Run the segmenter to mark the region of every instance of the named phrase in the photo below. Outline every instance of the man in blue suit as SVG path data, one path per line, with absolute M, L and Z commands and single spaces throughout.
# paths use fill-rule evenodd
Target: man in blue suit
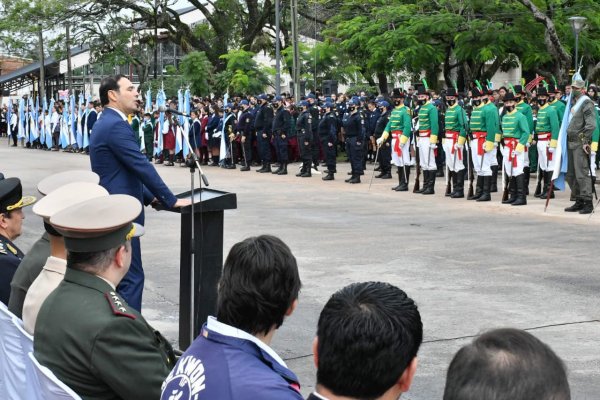
M 166 208 L 180 207 L 190 204 L 189 200 L 177 199 L 162 180 L 154 168 L 140 151 L 133 131 L 127 120 L 127 115 L 138 110 L 138 93 L 131 81 L 122 75 L 104 78 L 100 86 L 100 100 L 104 109 L 102 115 L 94 125 L 94 133 L 90 139 L 90 157 L 92 170 L 100 176 L 100 184 L 111 194 L 125 194 L 133 196 L 144 205 L 159 202 Z M 142 296 L 144 279 L 139 238 L 132 238 L 132 263 L 129 271 L 118 287 L 118 291 L 128 304 L 137 310 L 141 311 Z M 144 226 L 144 211 L 133 221 Z

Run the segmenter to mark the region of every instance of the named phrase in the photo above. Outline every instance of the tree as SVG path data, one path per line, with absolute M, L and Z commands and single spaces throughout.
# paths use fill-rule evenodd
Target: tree
M 250 93 L 255 94 L 263 92 L 270 83 L 267 71 L 262 67 L 258 65 L 254 58 L 255 53 L 241 49 L 239 50 L 231 50 L 220 57 L 226 62 L 226 69 L 216 75 L 216 89 L 221 93 L 226 92 L 233 94 L 246 94 Z
M 180 65 L 180 69 L 187 82 L 190 82 L 191 91 L 196 95 L 204 96 L 208 95 L 211 91 L 213 75 L 212 66 L 205 53 L 196 51 L 185 56 Z

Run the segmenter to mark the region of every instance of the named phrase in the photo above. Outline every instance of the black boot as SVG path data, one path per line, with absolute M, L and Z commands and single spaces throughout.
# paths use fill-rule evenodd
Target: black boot
M 482 192 L 481 196 L 475 201 L 480 202 L 490 201 L 491 199 L 490 191 L 492 180 L 492 176 L 483 176 L 482 191 Z
M 464 183 L 466 171 L 466 169 L 462 169 L 462 170 L 455 173 L 456 181 L 453 194 L 452 193 L 451 198 L 464 198 Z
M 283 170 L 283 166 L 284 164 L 282 161 L 280 164 L 279 162 L 277 169 L 272 171 L 272 174 L 279 174 L 279 172 Z
M 477 200 L 482 195 L 483 191 L 483 176 L 478 175 L 477 177 L 476 186 L 476 190 L 473 196 L 468 197 L 467 200 Z
M 322 180 L 327 181 L 334 180 L 334 173 L 330 171 L 329 171 L 326 173 L 328 174 L 323 177 L 322 176 Z
M 529 195 L 529 191 L 530 173 L 530 167 L 524 167 L 524 174 L 523 172 L 524 178 L 524 183 L 525 193 L 524 191 L 525 196 Z
M 493 166 L 491 166 L 492 172 L 491 180 L 490 191 L 492 193 L 494 193 L 498 191 L 497 186 L 497 181 L 499 166 L 497 165 Z
M 410 189 L 408 188 L 410 173 L 411 169 L 410 165 L 406 167 L 401 167 L 402 169 L 401 173 L 402 175 L 402 183 L 397 191 L 407 191 Z
M 455 193 L 457 181 L 457 173 L 452 171 L 449 171 L 449 177 L 448 179 L 450 180 L 452 189 L 450 192 L 446 192 L 445 195 L 445 197 L 453 197 L 451 196 Z
M 288 173 L 287 168 L 288 164 L 289 163 L 286 162 L 282 163 L 282 166 L 279 171 L 279 172 L 276 173 L 279 175 L 287 175 Z
M 508 189 L 509 193 L 509 198 L 503 201 L 502 200 L 502 204 L 512 204 L 516 199 L 516 182 L 515 177 L 507 177 L 507 179 L 509 179 Z
M 255 171 L 258 173 L 264 173 L 266 169 L 266 163 L 264 162 L 262 162 L 262 167 L 259 169 Z
M 398 185 L 394 187 L 392 187 L 392 190 L 397 191 L 399 191 L 399 189 L 402 185 L 404 177 L 402 170 L 402 167 L 397 167 L 398 181 Z
M 579 212 L 579 214 L 591 214 L 593 211 L 593 205 L 592 200 L 584 200 L 582 209 Z
M 250 169 L 250 165 L 246 162 L 245 161 L 243 165 L 241 169 L 240 167 L 240 171 L 249 171 Z
M 310 177 L 312 176 L 311 171 L 311 163 L 310 161 L 308 162 L 303 164 L 303 167 L 301 172 L 298 176 L 303 178 Z
M 360 179 L 360 175 L 358 174 L 354 175 L 353 175 L 351 179 L 347 182 L 351 184 L 356 184 L 361 183 Z
M 427 177 L 428 175 L 428 179 L 425 180 L 425 190 L 421 193 L 424 195 L 430 195 L 435 194 L 434 189 L 437 173 L 436 169 L 431 171 L 425 171 L 423 172 L 428 172 Z
M 391 167 L 387 167 L 384 173 L 383 171 L 380 177 L 382 179 L 392 179 L 391 171 Z
M 584 201 L 579 197 L 577 197 L 575 203 L 571 206 L 564 209 L 565 212 L 577 212 L 583 209 L 584 205 Z
M 526 177 L 524 173 L 515 177 L 516 187 L 516 200 L 510 205 L 514 206 L 527 205 L 526 194 Z
M 264 165 L 264 170 L 262 171 L 258 171 L 256 172 L 267 173 L 271 173 L 272 171 L 271 167 L 270 162 L 265 162 Z
M 429 171 L 425 170 L 422 170 L 423 177 L 422 182 L 421 189 L 416 192 L 417 193 L 422 194 L 427 188 L 429 180 Z

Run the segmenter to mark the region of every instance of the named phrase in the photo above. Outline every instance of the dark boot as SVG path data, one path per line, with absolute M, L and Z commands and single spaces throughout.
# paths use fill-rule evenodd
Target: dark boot
M 392 190 L 397 191 L 399 191 L 399 189 L 402 185 L 404 177 L 403 170 L 402 172 L 402 167 L 397 167 L 398 181 L 398 185 L 392 188 Z
M 262 162 L 262 167 L 259 169 L 255 171 L 259 173 L 264 173 L 266 169 L 266 163 L 264 162 Z
M 283 170 L 283 166 L 284 164 L 282 161 L 280 164 L 279 162 L 277 169 L 273 171 L 272 170 L 272 174 L 279 174 L 279 172 Z
M 374 177 L 376 178 L 382 178 L 385 174 L 386 176 L 386 173 L 380 169 L 379 171 L 381 172 L 379 174 Z
M 584 201 L 581 198 L 577 197 L 575 203 L 571 206 L 564 209 L 565 212 L 577 212 L 583 209 L 584 205 Z
M 507 179 L 509 179 L 508 189 L 509 193 L 509 198 L 506 200 L 502 201 L 502 204 L 512 204 L 516 199 L 517 194 L 516 193 L 516 182 L 515 177 L 507 177 Z
M 421 194 L 427 189 L 429 180 L 430 171 L 424 170 L 422 170 L 423 177 L 422 182 L 421 189 L 416 192 L 417 193 Z
M 351 179 L 347 182 L 351 184 L 356 184 L 361 183 L 360 176 L 359 174 L 355 174 L 357 175 L 353 175 Z
M 524 167 L 524 174 L 523 172 L 524 178 L 525 192 L 525 196 L 529 195 L 529 191 L 530 173 L 530 168 L 528 167 Z
M 425 181 L 426 188 L 425 189 L 422 193 L 424 195 L 431 195 L 435 194 L 434 187 L 437 174 L 437 170 L 434 170 L 430 171 L 425 171 L 423 172 L 428 172 L 427 176 L 429 177 Z
M 475 200 L 478 202 L 482 202 L 489 201 L 491 200 L 490 189 L 491 191 L 492 176 L 483 176 L 482 191 L 482 192 L 481 196 L 477 199 Z
M 464 169 L 460 171 L 455 173 L 456 181 L 454 188 L 454 192 L 451 196 L 451 198 L 464 198 L 464 183 L 466 171 L 466 169 Z
M 410 174 L 411 168 L 410 166 L 405 167 L 407 168 L 401 167 L 402 181 L 402 183 L 397 191 L 408 191 L 409 189 L 408 187 Z
M 167 162 L 163 165 L 168 166 L 174 166 L 174 156 L 173 154 L 169 154 L 168 158 L 168 162 Z
M 513 206 L 527 205 L 526 194 L 526 177 L 524 173 L 515 177 L 516 187 L 516 197 L 515 201 L 510 204 Z
M 311 163 L 310 161 L 308 162 L 303 164 L 303 168 L 302 171 L 299 176 L 298 174 L 297 176 L 304 178 L 310 177 L 312 176 L 311 171 Z
M 243 165 L 241 169 L 240 167 L 240 171 L 249 171 L 250 169 L 250 165 L 246 162 L 245 161 Z
M 326 173 L 328 174 L 323 177 L 322 176 L 322 180 L 327 181 L 334 180 L 334 173 L 330 171 L 329 171 Z
M 479 176 L 478 174 L 476 184 L 476 190 L 473 196 L 467 198 L 467 200 L 477 200 L 482 195 L 483 191 L 483 176 Z
M 584 200 L 582 209 L 579 212 L 579 214 L 591 214 L 593 211 L 593 205 L 592 200 Z
M 386 168 L 385 172 L 382 172 L 382 176 L 379 178 L 384 179 L 392 179 L 391 171 L 391 167 L 387 168 Z
M 271 167 L 270 162 L 265 162 L 264 167 L 265 169 L 262 171 L 259 170 L 258 172 L 265 173 L 271 173 L 272 171 Z
M 497 186 L 497 181 L 499 166 L 497 165 L 495 166 L 491 166 L 492 172 L 491 180 L 490 191 L 492 193 L 494 193 L 498 191 Z
M 451 183 L 452 190 L 450 192 L 446 192 L 445 195 L 445 197 L 453 197 L 451 196 L 455 193 L 456 187 L 456 180 L 457 182 L 456 172 L 450 171 L 449 172 L 449 179 Z
M 287 175 L 288 173 L 287 168 L 288 164 L 289 163 L 286 162 L 282 163 L 282 166 L 279 171 L 279 172 L 276 173 L 279 175 Z

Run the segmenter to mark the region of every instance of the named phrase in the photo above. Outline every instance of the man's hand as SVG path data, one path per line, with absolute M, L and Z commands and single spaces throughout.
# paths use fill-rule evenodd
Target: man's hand
M 245 143 L 246 139 L 246 137 L 244 136 L 241 137 L 241 142 L 244 143 Z
M 555 152 L 555 148 L 553 147 L 548 147 L 548 152 L 552 154 L 553 153 Z
M 335 146 L 334 145 L 332 142 L 328 142 L 328 146 L 331 147 Z
M 266 133 L 263 133 L 262 136 L 265 140 L 268 136 Z
M 191 200 L 189 199 L 178 199 L 174 205 L 173 208 L 179 208 L 187 206 L 192 204 Z
M 286 137 L 286 135 L 285 134 L 281 134 L 281 139 L 285 139 Z
M 584 144 L 583 146 L 583 150 L 586 154 L 590 154 L 591 150 L 591 146 L 588 144 Z
M 376 142 L 377 146 L 380 146 L 383 142 L 383 138 L 381 137 L 377 139 Z

